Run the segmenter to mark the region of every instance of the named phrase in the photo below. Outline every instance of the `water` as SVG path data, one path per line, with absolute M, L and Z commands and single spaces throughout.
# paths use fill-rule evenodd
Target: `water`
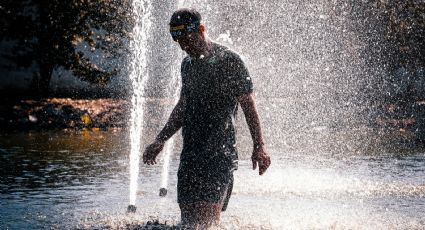
M 168 83 L 165 89 L 165 98 L 168 98 L 171 102 L 168 109 L 165 110 L 166 112 L 162 114 L 166 116 L 163 117 L 164 122 L 168 120 L 168 116 L 171 114 L 173 107 L 177 104 L 181 87 L 180 69 L 180 65 L 181 61 L 184 57 L 182 52 L 176 52 L 173 50 L 168 58 L 171 60 L 170 79 L 167 79 Z M 160 188 L 168 189 L 169 170 L 170 158 L 174 150 L 175 146 L 175 137 L 173 136 L 167 141 L 161 156 L 161 162 L 162 166 Z M 163 10 L 170 10 L 167 8 L 167 4 L 159 4 L 159 9 L 155 9 L 156 11 Z M 176 9 L 179 8 L 184 7 L 184 0 L 179 0 L 176 5 Z M 168 31 L 164 34 L 163 27 L 160 27 L 161 32 L 158 37 L 167 37 Z M 162 39 L 164 43 L 165 47 L 169 47 L 170 41 L 166 39 Z M 159 50 L 163 52 L 164 47 L 159 46 Z M 164 65 L 160 61 L 159 66 Z M 168 20 L 167 16 L 164 20 Z M 173 3 L 170 4 L 174 5 Z M 157 95 L 158 93 L 154 94 Z
M 271 168 L 264 176 L 258 176 L 258 172 L 252 172 L 248 148 L 241 148 L 240 168 L 235 174 L 236 182 L 228 210 L 223 214 L 221 228 L 226 229 L 378 229 L 394 229 L 423 228 L 425 224 L 425 150 L 418 149 L 400 154 L 379 149 L 375 152 L 323 152 L 319 154 L 313 151 L 291 148 L 282 143 L 268 149 L 273 161 Z M 142 224 L 148 220 L 155 219 L 172 224 L 179 223 L 179 211 L 176 201 L 176 174 L 181 143 L 177 137 L 176 147 L 171 157 L 168 195 L 162 199 L 158 195 L 162 166 L 141 166 L 139 184 L 136 193 L 137 214 L 127 215 L 125 211 L 128 204 L 129 170 L 129 144 L 128 133 L 123 130 L 94 132 L 88 131 L 76 132 L 70 131 L 18 133 L 0 134 L 0 164 L 1 168 L 0 195 L 0 229 L 66 229 L 79 228 L 88 229 L 113 227 L 122 228 L 131 223 Z M 335 136 L 341 136 L 345 132 L 335 132 Z M 242 141 L 241 145 L 250 143 Z
M 172 111 L 173 107 L 177 104 L 181 87 L 180 73 L 179 62 L 181 58 L 182 60 L 182 55 L 176 54 L 174 58 L 176 60 L 173 66 L 171 73 L 172 78 L 169 82 L 167 88 L 167 97 L 171 99 L 172 103 L 164 114 L 167 115 L 162 119 L 167 120 Z M 162 156 L 162 162 L 163 168 L 161 174 L 161 188 L 167 189 L 168 185 L 169 171 L 170 158 L 175 146 L 175 137 L 173 136 L 167 141 L 164 149 L 164 153 Z
M 169 174 L 170 158 L 173 150 L 174 144 L 174 140 L 175 139 L 171 138 L 164 148 L 164 152 L 162 160 L 162 161 L 161 182 L 160 187 L 161 188 L 167 189 L 168 187 Z
M 130 120 L 130 137 L 131 141 L 130 160 L 130 183 L 129 204 L 134 205 L 136 201 L 137 182 L 139 173 L 139 162 L 141 147 L 142 129 L 144 118 L 143 108 L 145 107 L 145 85 L 149 78 L 149 73 L 147 70 L 148 61 L 147 52 L 148 52 L 147 45 L 149 41 L 151 30 L 151 5 L 150 1 L 138 1 L 134 0 L 132 6 L 135 16 L 135 25 L 132 32 L 133 37 L 130 44 L 130 47 L 133 53 L 130 60 L 130 74 L 129 76 L 132 83 L 133 94 L 131 99 L 132 105 L 132 110 Z

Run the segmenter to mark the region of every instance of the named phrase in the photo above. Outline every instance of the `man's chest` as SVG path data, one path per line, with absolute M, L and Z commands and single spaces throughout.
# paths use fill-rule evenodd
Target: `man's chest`
M 184 77 L 186 78 L 185 83 L 184 83 L 187 88 L 189 95 L 195 97 L 215 97 L 225 93 L 227 84 L 227 78 L 225 68 L 217 62 L 206 61 L 202 63 L 195 63 L 188 68 Z

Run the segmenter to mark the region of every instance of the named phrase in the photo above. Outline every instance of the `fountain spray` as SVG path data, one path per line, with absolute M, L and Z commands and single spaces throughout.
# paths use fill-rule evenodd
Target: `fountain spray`
M 171 75 L 172 73 L 172 78 L 167 87 L 168 97 L 174 98 L 173 99 L 174 106 L 176 103 L 177 105 L 178 97 L 181 87 L 180 74 L 180 70 L 179 65 L 182 58 L 181 53 L 176 53 L 174 57 L 175 62 L 172 66 Z M 165 197 L 168 192 L 167 186 L 168 187 L 169 168 L 170 162 L 170 157 L 174 149 L 174 139 L 172 136 L 165 146 L 165 151 L 163 157 L 163 166 L 161 174 L 161 183 L 159 193 L 159 197 Z M 184 0 L 179 0 L 177 4 L 177 8 L 181 8 L 184 4 Z
M 161 176 L 161 183 L 159 192 L 159 196 L 161 197 L 165 197 L 167 194 L 168 178 L 169 174 L 170 156 L 173 150 L 174 144 L 174 138 L 171 138 L 166 144 L 163 159 L 163 166 Z
M 165 149 L 163 157 L 163 166 L 161 174 L 161 183 L 159 192 L 159 196 L 164 198 L 167 194 L 168 190 L 167 191 L 169 174 L 170 157 L 174 149 L 174 138 L 172 137 L 167 143 L 165 147 Z M 176 104 L 178 100 L 178 92 L 180 91 L 181 85 L 180 87 L 179 73 L 173 67 L 173 78 L 169 85 L 168 86 L 169 90 L 168 91 L 174 99 L 174 104 Z M 174 90 L 171 88 L 174 87 Z
M 130 42 L 130 47 L 132 51 L 130 70 L 130 78 L 132 83 L 133 93 L 131 101 L 132 103 L 132 109 L 130 121 L 130 138 L 131 142 L 130 159 L 130 188 L 128 212 L 136 212 L 136 205 L 135 207 L 136 198 L 137 185 L 139 170 L 139 158 L 141 146 L 141 138 L 143 121 L 144 91 L 144 87 L 149 77 L 149 73 L 147 69 L 147 48 L 150 32 L 152 25 L 151 17 L 152 7 L 150 0 L 133 0 L 132 5 L 133 12 L 135 16 L 135 25 L 132 32 L 133 36 L 132 40 Z

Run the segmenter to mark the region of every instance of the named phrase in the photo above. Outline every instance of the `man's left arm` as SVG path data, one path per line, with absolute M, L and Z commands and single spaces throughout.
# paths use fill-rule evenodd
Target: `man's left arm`
M 271 162 L 270 157 L 266 152 L 265 148 L 265 144 L 263 138 L 261 129 L 259 116 L 256 107 L 254 98 L 252 93 L 248 93 L 238 97 L 238 101 L 240 104 L 244 113 L 254 144 L 252 157 L 251 157 L 253 165 L 253 169 L 255 170 L 258 163 L 259 171 L 259 175 L 262 175 L 267 169 L 270 165 Z

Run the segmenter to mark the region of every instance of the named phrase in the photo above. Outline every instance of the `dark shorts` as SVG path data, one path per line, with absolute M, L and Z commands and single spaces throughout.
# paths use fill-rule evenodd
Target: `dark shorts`
M 191 203 L 202 202 L 219 203 L 224 202 L 223 211 L 226 209 L 233 187 L 233 171 L 231 167 L 229 167 L 228 163 L 223 161 L 213 161 L 202 163 L 202 161 L 181 161 L 178 173 L 178 182 L 177 187 L 178 203 Z

